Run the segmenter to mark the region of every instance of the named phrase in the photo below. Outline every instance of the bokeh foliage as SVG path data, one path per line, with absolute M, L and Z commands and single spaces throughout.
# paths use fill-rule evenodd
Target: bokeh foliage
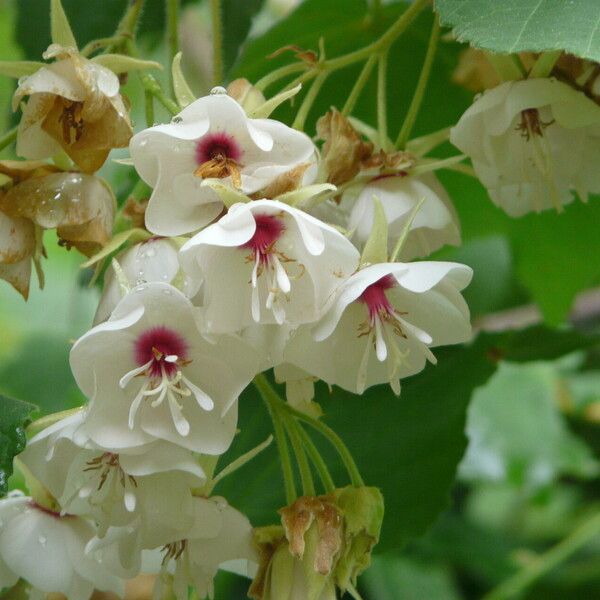
M 440 364 L 405 382 L 400 400 L 386 387 L 373 388 L 363 398 L 318 386 L 326 421 L 347 441 L 368 483 L 381 486 L 386 499 L 387 514 L 375 564 L 362 583 L 364 596 L 373 600 L 408 598 L 435 600 L 477 598 L 528 563 L 532 556 L 565 537 L 597 507 L 600 410 L 600 355 L 597 350 L 597 313 L 577 332 L 567 320 L 577 293 L 598 284 L 600 272 L 600 199 L 568 206 L 563 214 L 545 213 L 514 220 L 492 205 L 479 181 L 462 174 L 446 172 L 439 175 L 457 208 L 462 225 L 464 246 L 439 252 L 440 258 L 468 263 L 476 272 L 466 296 L 476 321 L 496 312 L 532 304 L 539 306 L 543 323 L 524 331 L 483 334 L 470 346 L 436 352 Z M 49 236 L 45 291 L 34 290 L 27 306 L 4 284 L 0 290 L 0 392 L 37 405 L 43 414 L 75 406 L 83 401 L 68 368 L 69 343 L 89 327 L 99 292 L 87 288 L 75 254 L 64 253 Z M 289 43 L 316 51 L 322 37 L 327 57 L 338 56 L 376 40 L 407 5 L 392 1 L 373 12 L 365 0 L 328 0 L 309 0 L 261 34 L 245 41 L 254 17 L 270 3 L 259 0 L 225 0 L 224 5 L 225 62 L 230 79 L 243 76 L 253 81 L 293 59 L 289 53 L 270 60 L 265 57 Z M 276 450 L 273 445 L 217 490 L 259 525 L 277 520 L 276 509 L 284 503 Z M 452 74 L 465 45 L 444 37 L 414 132 L 415 136 L 453 125 L 471 102 L 472 93 L 452 82 Z M 421 68 L 432 23 L 431 14 L 423 14 L 392 48 L 390 59 L 388 110 L 392 136 L 399 130 Z M 23 58 L 36 59 L 49 42 L 48 0 L 6 0 L 0 5 L 1 59 Z M 528 598 L 579 598 L 600 596 L 600 548 L 587 548 L 530 590 Z M 80 44 L 111 34 L 128 0 L 63 0 Z M 270 420 L 252 389 L 240 399 L 240 433 L 230 453 L 234 457 L 264 440 L 270 432 Z M 333 105 L 341 107 L 360 69 L 355 65 L 330 76 L 309 115 L 307 130 L 312 136 L 316 119 Z M 469 40 L 497 50 L 502 47 L 481 29 L 457 22 L 453 4 L 473 5 L 484 15 L 486 2 L 437 0 L 443 19 Z M 163 54 L 163 0 L 149 0 L 141 27 L 142 43 L 154 56 Z M 357 105 L 355 116 L 375 125 L 375 81 L 373 75 Z M 121 201 L 132 180 L 131 174 L 108 165 L 103 174 L 116 184 Z M 243 598 L 243 583 L 223 576 L 217 598 Z M 533 43 L 550 25 L 528 24 L 532 37 L 519 40 L 514 49 L 542 49 Z M 289 123 L 303 96 L 292 106 L 282 106 L 274 116 Z M 7 124 L 10 83 L 4 79 L 0 96 Z M 200 21 L 208 15 L 202 2 L 188 0 L 183 8 L 199 11 Z M 134 102 L 141 100 L 134 80 L 127 87 Z M 454 151 L 444 145 L 436 156 L 447 156 Z M 344 484 L 342 471 L 333 469 L 337 482 Z M 495 32 L 511 32 L 494 23 Z M 556 39 L 543 37 L 551 49 Z M 23 421 L 31 412 L 21 407 Z M 506 19 L 520 18 L 514 10 Z M 197 34 L 206 35 L 207 23 Z

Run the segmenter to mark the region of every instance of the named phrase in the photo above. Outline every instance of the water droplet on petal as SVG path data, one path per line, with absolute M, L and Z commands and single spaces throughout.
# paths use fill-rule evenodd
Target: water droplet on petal
M 40 535 L 38 538 L 38 543 L 39 541 L 40 545 L 45 546 L 47 541 L 47 539 L 44 535 Z
M 220 86 L 216 86 L 211 89 L 210 94 L 213 95 L 220 95 L 227 94 L 227 90 L 224 87 Z

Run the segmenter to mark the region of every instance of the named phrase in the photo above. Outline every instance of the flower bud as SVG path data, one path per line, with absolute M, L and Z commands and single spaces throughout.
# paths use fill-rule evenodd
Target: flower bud
M 265 98 L 261 91 L 256 88 L 245 78 L 238 78 L 231 82 L 227 87 L 227 93 L 241 105 L 247 113 L 250 113 L 265 103 Z

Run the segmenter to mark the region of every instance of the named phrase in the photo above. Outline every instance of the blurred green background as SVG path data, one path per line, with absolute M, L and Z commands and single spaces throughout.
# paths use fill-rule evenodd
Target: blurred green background
M 481 598 L 505 579 L 535 564 L 538 556 L 577 533 L 600 508 L 599 452 L 600 442 L 600 294 L 593 289 L 600 283 L 600 198 L 569 206 L 561 216 L 551 212 L 512 220 L 492 205 L 480 183 L 464 175 L 447 172 L 439 174 L 460 214 L 464 243 L 460 249 L 444 250 L 437 257 L 468 263 L 476 272 L 467 294 L 475 325 L 488 330 L 472 346 L 438 352 L 439 364 L 406 383 L 400 400 L 378 387 L 362 398 L 319 389 L 328 422 L 345 438 L 369 484 L 382 486 L 388 503 L 384 534 L 372 567 L 361 580 L 360 591 L 369 600 L 452 600 Z M 100 291 L 88 287 L 89 274 L 79 268 L 80 257 L 61 248 L 47 235 L 46 288 L 40 292 L 34 283 L 28 304 L 4 282 L 0 282 L 0 392 L 37 404 L 45 414 L 83 402 L 68 367 L 70 342 L 89 328 Z M 339 55 L 376 40 L 406 5 L 391 1 L 373 11 L 364 0 L 224 0 L 225 54 L 228 80 L 242 75 L 253 81 L 292 57 L 264 58 L 287 43 L 315 50 L 322 35 L 328 57 Z M 445 36 L 435 61 L 433 73 L 414 134 L 419 136 L 456 123 L 474 95 L 451 81 L 463 46 Z M 0 60 L 37 59 L 49 43 L 48 0 L 0 0 Z M 276 453 L 272 446 L 219 491 L 258 525 L 276 521 L 275 509 L 283 504 Z M 594 537 L 530 587 L 523 597 L 530 599 L 600 599 L 600 536 Z M 409 105 L 424 56 L 432 20 L 426 13 L 393 45 L 389 78 L 389 129 L 395 134 Z M 209 90 L 211 59 L 210 18 L 205 1 L 183 1 L 180 30 L 185 72 L 198 96 Z M 80 44 L 111 34 L 127 0 L 62 0 Z M 240 434 L 232 449 L 232 457 L 265 439 L 271 424 L 251 390 L 241 400 Z M 148 0 L 140 31 L 140 45 L 146 57 L 165 62 L 163 0 Z M 332 105 L 342 105 L 358 72 L 358 66 L 337 73 L 328 79 L 308 118 L 307 131 L 313 136 L 315 120 Z M 136 178 L 131 169 L 109 162 L 102 171 L 123 203 Z M 0 117 L 2 132 L 17 121 L 9 107 L 14 81 L 0 79 Z M 220 575 L 216 598 L 245 598 L 245 583 L 234 576 Z M 125 89 L 131 101 L 137 130 L 144 126 L 142 93 L 137 78 L 132 75 Z M 375 81 L 373 77 L 357 105 L 356 116 L 375 124 Z M 275 116 L 290 123 L 294 108 L 286 105 Z M 448 145 L 435 154 L 442 157 L 454 152 Z

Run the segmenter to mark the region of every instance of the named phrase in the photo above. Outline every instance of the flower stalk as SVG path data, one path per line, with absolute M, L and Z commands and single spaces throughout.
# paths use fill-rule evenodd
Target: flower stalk
M 426 54 L 416 89 L 404 121 L 395 144 L 397 148 L 403 149 L 410 138 L 411 133 L 419 111 L 430 75 L 439 40 L 440 32 L 440 26 L 438 17 L 434 15 L 434 20 Z

